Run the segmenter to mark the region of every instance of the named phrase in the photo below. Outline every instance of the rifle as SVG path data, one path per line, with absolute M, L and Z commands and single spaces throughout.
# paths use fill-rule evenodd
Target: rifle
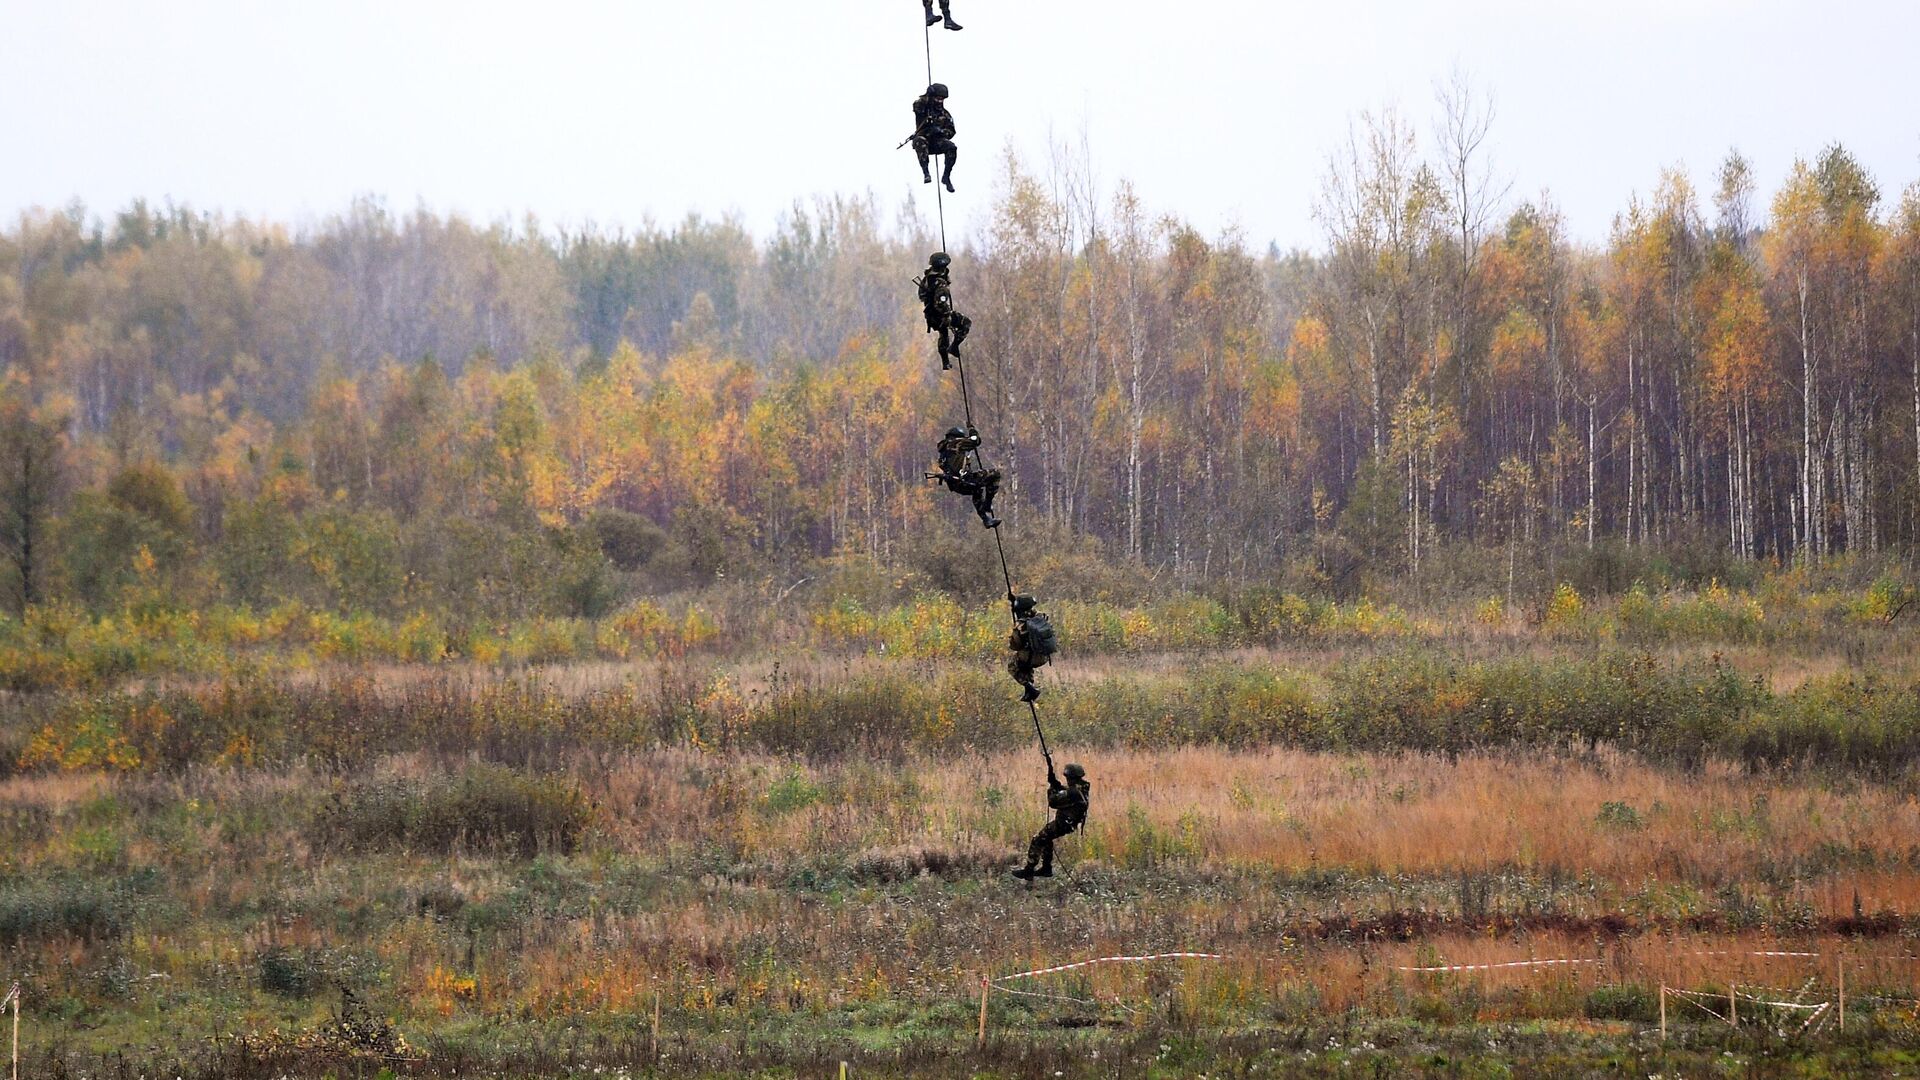
M 921 123 L 912 133 L 898 144 L 895 149 L 897 150 L 904 147 L 916 137 L 918 137 L 931 121 L 927 121 Z

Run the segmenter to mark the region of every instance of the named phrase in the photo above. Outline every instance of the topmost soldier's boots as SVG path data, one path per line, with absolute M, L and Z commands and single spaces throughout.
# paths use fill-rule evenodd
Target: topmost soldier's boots
M 942 21 L 942 15 L 936 15 L 933 10 L 933 0 L 923 0 L 923 6 L 925 10 L 926 19 L 926 23 L 929 27 Z M 947 22 L 952 22 L 949 16 Z

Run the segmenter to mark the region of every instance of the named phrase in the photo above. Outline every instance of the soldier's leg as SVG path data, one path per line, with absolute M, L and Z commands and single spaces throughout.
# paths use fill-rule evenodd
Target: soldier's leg
M 1068 831 L 1060 822 L 1050 822 L 1043 828 L 1042 833 L 1047 839 L 1042 852 L 1042 861 L 1038 872 L 1039 876 L 1051 876 L 1055 839 L 1067 835 Z
M 948 325 L 951 330 L 951 338 L 950 349 L 953 355 L 957 356 L 961 355 L 961 346 L 970 332 L 971 324 L 971 319 L 962 313 L 955 311 L 949 316 Z
M 926 19 L 926 25 L 931 26 L 942 21 L 942 16 L 934 14 L 933 5 L 933 0 L 922 0 Z
M 1054 842 L 1051 823 L 1035 834 L 1030 843 L 1027 856 L 1027 865 L 1030 869 L 1038 865 L 1051 866 Z
M 923 183 L 932 183 L 933 179 L 930 169 L 930 152 L 929 141 L 925 136 L 915 135 L 910 141 L 917 155 L 923 174 Z
M 941 151 L 945 159 L 944 170 L 942 181 L 949 192 L 955 191 L 952 181 L 952 174 L 957 158 L 957 146 L 950 140 L 943 140 L 943 145 Z
M 952 357 L 957 354 L 949 323 L 943 322 L 938 328 L 937 346 L 943 370 L 950 370 L 952 366 Z
M 1008 669 L 1014 680 L 1024 688 L 1021 698 L 1023 703 L 1030 703 L 1038 700 L 1042 694 L 1035 681 L 1034 669 L 1015 657 L 1008 662 Z
M 950 8 L 950 0 L 940 0 L 940 6 L 946 29 L 957 31 L 964 28 L 953 20 Z
M 999 484 L 999 473 L 994 470 L 987 470 L 978 477 L 976 490 L 973 496 L 974 509 L 981 519 L 984 526 L 989 529 L 996 528 L 1000 523 L 993 513 L 992 506 Z

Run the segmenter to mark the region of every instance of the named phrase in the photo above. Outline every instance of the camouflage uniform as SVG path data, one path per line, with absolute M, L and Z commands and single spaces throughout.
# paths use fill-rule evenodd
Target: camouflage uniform
M 936 154 L 944 156 L 945 160 L 942 182 L 950 192 L 955 190 L 951 178 L 958 150 L 952 140 L 957 131 L 954 119 L 943 103 L 948 95 L 945 85 L 935 83 L 913 103 L 915 130 L 910 140 L 923 171 L 924 182 L 933 183 L 933 177 L 929 167 L 930 157 Z
M 1014 871 L 1015 876 L 1026 878 L 1052 876 L 1052 865 L 1055 841 L 1077 831 L 1084 826 L 1090 803 L 1090 785 L 1084 778 L 1084 771 L 1075 763 L 1065 767 L 1067 782 L 1063 784 L 1049 769 L 1048 784 L 1048 805 L 1056 814 L 1031 840 L 1027 855 L 1027 863 L 1023 869 Z
M 1036 647 L 1031 622 L 1036 616 L 1044 620 L 1035 610 L 1035 601 L 1029 596 L 1013 597 L 1014 627 L 1009 638 L 1010 655 L 1006 666 L 1011 677 L 1023 687 L 1022 702 L 1035 702 L 1042 694 L 1035 681 L 1035 669 L 1050 662 L 1052 652 Z
M 1002 477 L 998 469 L 970 468 L 968 458 L 981 444 L 981 436 L 970 427 L 964 429 L 955 427 L 936 446 L 940 472 L 925 474 L 926 479 L 942 481 L 951 492 L 970 496 L 975 510 L 986 528 L 997 528 L 1000 522 L 992 513 L 992 505 Z
M 918 282 L 918 296 L 923 305 L 923 312 L 929 332 L 938 332 L 938 349 L 944 371 L 952 368 L 952 357 L 960 356 L 960 347 L 970 332 L 971 322 L 969 317 L 955 309 L 951 292 L 950 259 L 942 252 L 931 257 L 928 270 Z

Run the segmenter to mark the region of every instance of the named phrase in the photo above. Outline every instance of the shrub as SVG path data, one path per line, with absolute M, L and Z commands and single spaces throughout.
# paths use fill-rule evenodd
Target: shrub
M 309 951 L 295 951 L 280 947 L 271 947 L 260 954 L 257 960 L 258 978 L 261 989 L 276 995 L 289 998 L 303 998 L 312 994 L 323 983 L 325 975 L 324 968 L 316 954 Z
M 132 924 L 132 901 L 125 891 L 89 879 L 59 878 L 0 884 L 0 944 L 12 946 L 23 942 L 71 937 L 93 942 L 115 939 L 125 934 Z
M 576 850 L 594 814 L 588 800 L 575 783 L 560 777 L 535 776 L 498 766 L 476 765 L 453 777 L 427 782 L 400 780 L 375 781 L 336 791 L 310 824 L 309 835 L 316 847 L 339 850 L 373 850 L 401 848 L 444 854 L 460 848 L 510 853 L 526 858 L 547 850 L 570 853 Z
M 1657 998 L 1643 986 L 1629 985 L 1605 985 L 1594 988 L 1587 996 L 1584 1010 L 1587 1017 L 1594 1019 L 1652 1022 L 1660 1018 Z

